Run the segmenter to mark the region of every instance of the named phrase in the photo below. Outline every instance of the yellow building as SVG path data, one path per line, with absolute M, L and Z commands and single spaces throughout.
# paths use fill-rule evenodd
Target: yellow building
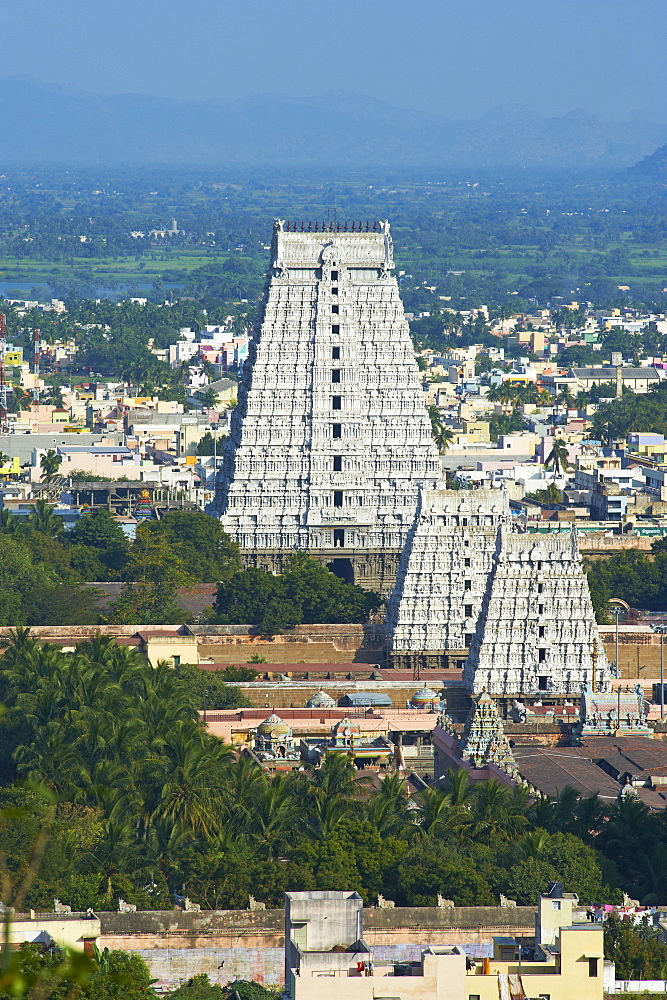
M 490 441 L 490 427 L 489 422 L 485 420 L 469 419 L 462 419 L 463 434 L 459 436 L 459 443 L 484 443 Z
M 0 476 L 16 475 L 20 474 L 21 469 L 20 460 L 16 455 L 5 463 L 0 466 Z
M 604 963 L 602 926 L 574 920 L 573 905 L 578 900 L 555 883 L 547 895 L 539 896 L 534 943 L 528 950 L 513 938 L 494 938 L 494 957 L 470 961 L 459 946 L 423 948 L 420 962 L 375 962 L 372 952 L 363 941 L 363 901 L 353 892 L 302 892 L 286 894 L 285 917 L 286 994 L 293 1000 L 377 1000 L 381 997 L 396 1000 L 497 1000 L 504 997 L 538 998 L 544 1000 L 603 1000 Z

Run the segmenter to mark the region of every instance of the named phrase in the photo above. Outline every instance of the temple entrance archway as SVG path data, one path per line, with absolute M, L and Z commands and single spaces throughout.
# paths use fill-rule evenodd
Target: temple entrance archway
M 336 576 L 348 583 L 354 584 L 354 569 L 351 559 L 347 558 L 336 558 L 327 563 L 327 568 Z

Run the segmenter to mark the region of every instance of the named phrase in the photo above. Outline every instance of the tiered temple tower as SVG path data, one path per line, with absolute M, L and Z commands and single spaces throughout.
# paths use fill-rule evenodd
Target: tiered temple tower
M 490 763 L 495 764 L 512 776 L 518 775 L 516 763 L 494 701 L 484 689 L 473 701 L 473 705 L 466 720 L 459 748 L 461 757 L 465 760 L 469 760 L 475 768 L 483 768 Z
M 285 556 L 297 550 L 306 551 L 347 580 L 388 593 L 393 585 L 399 558 L 413 522 L 421 486 L 433 487 L 441 475 L 439 462 L 393 268 L 393 246 L 388 223 L 316 228 L 277 221 L 274 227 L 270 270 L 264 297 L 261 323 L 244 371 L 216 490 L 215 511 L 241 548 L 246 564 L 280 572 Z
M 452 491 L 444 490 L 423 491 L 416 520 L 399 565 L 396 585 L 389 602 L 386 619 L 390 664 L 395 667 L 405 669 L 456 666 L 466 659 L 477 625 L 497 549 L 500 524 L 510 523 L 511 517 L 506 492 L 499 490 Z
M 544 536 L 514 533 L 508 525 L 500 529 L 499 546 L 485 599 L 464 671 L 464 679 L 470 692 L 477 693 L 485 689 L 493 696 L 578 696 L 587 683 L 599 691 L 608 690 L 611 673 L 598 633 L 586 578 L 575 534 Z
M 506 494 L 500 490 L 482 489 L 470 491 L 425 490 L 401 560 L 386 619 L 390 664 L 404 668 L 463 666 L 466 691 L 476 695 L 484 690 L 507 703 L 513 698 L 529 696 L 561 699 L 579 695 L 587 683 L 597 692 L 608 689 L 611 671 L 598 634 L 586 579 L 574 532 L 567 535 L 537 536 L 519 531 L 512 521 Z

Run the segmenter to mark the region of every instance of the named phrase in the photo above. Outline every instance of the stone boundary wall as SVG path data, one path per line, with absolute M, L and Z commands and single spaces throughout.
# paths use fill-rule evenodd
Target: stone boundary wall
M 222 985 L 237 977 L 275 985 L 282 984 L 284 965 L 284 909 L 268 909 L 264 911 L 227 910 L 186 913 L 182 911 L 141 911 L 134 913 L 107 912 L 98 914 L 101 921 L 100 948 L 130 951 L 144 958 L 159 987 L 172 988 L 196 974 L 205 972 L 213 982 Z M 472 957 L 490 954 L 491 937 L 511 935 L 533 936 L 535 907 L 458 907 L 443 909 L 432 907 L 381 909 L 364 908 L 364 939 L 385 960 L 405 961 L 419 957 L 420 949 L 429 945 L 461 944 Z
M 584 557 L 590 554 L 612 554 L 616 552 L 632 549 L 641 551 L 650 552 L 652 543 L 659 537 L 620 535 L 596 535 L 582 532 L 577 535 L 580 552 Z

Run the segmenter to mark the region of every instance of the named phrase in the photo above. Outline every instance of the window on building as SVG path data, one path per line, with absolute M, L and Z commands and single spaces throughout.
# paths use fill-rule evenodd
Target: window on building
M 338 314 L 339 312 L 339 306 L 337 303 L 333 304 L 332 303 L 331 310 L 333 314 Z
M 334 547 L 344 547 L 344 529 L 334 529 L 333 535 L 333 539 Z
M 465 617 L 472 617 L 473 613 L 473 606 L 470 604 L 466 604 L 464 607 L 464 613 Z
M 336 360 L 340 359 L 340 347 L 337 346 L 332 348 L 332 360 Z
M 464 591 L 470 591 L 472 588 L 472 581 L 470 580 L 464 580 Z
M 172 658 L 174 667 L 179 667 L 181 663 L 181 659 L 180 655 L 174 655 Z
M 480 1000 L 480 995 L 478 994 L 470 994 L 468 998 L 468 1000 Z
M 543 593 L 543 585 L 541 582 L 537 587 L 537 591 L 539 594 Z
M 342 409 L 342 396 L 332 396 L 332 407 L 334 410 L 338 410 Z
M 598 965 L 599 959 L 595 957 L 588 957 L 588 974 L 590 978 L 594 978 L 598 976 Z
M 543 626 L 539 626 L 538 631 L 538 637 L 540 638 L 544 638 L 545 636 L 545 627 Z
M 342 471 L 342 456 L 333 456 L 333 471 Z
M 331 374 L 331 379 L 332 383 L 340 383 L 341 379 L 341 373 L 340 369 L 332 369 Z
M 469 558 L 464 558 L 464 567 L 470 567 L 471 565 L 471 559 Z
M 539 561 L 537 563 L 537 569 L 540 570 L 542 569 L 542 563 L 543 562 Z
M 340 334 L 340 326 L 337 324 L 333 324 L 332 327 L 332 334 L 336 335 Z
M 512 962 L 516 957 L 516 950 L 515 946 L 501 946 L 500 951 L 500 962 Z
M 544 605 L 542 604 L 538 604 L 537 608 L 538 612 L 539 615 L 543 614 L 544 610 Z
M 538 689 L 541 691 L 546 691 L 548 688 L 548 678 L 544 675 L 540 675 L 538 678 Z
M 331 280 L 333 281 L 337 281 L 339 276 L 339 274 L 338 270 L 332 270 L 331 273 Z
M 333 498 L 333 507 L 343 507 L 343 491 L 334 491 Z
M 333 286 L 331 289 L 332 296 L 333 295 L 338 295 L 338 288 L 337 286 Z
M 546 660 L 546 649 L 541 647 L 538 651 L 538 662 L 545 662 Z
M 465 648 L 469 648 L 471 646 L 472 638 L 472 633 L 466 633 L 465 636 Z
M 332 437 L 335 439 L 340 439 L 342 436 L 342 425 L 339 423 L 334 423 L 332 426 Z

